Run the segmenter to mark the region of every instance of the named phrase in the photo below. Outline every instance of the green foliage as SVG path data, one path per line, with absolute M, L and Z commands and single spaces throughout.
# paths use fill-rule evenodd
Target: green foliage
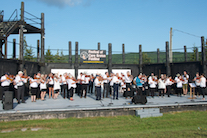
M 24 46 L 24 59 L 30 61 L 35 61 L 33 49 L 32 49 L 30 45 L 30 47 L 28 46 L 26 41 L 26 37 L 24 37 L 23 48 Z
M 45 58 L 45 62 L 50 63 L 55 62 L 53 60 L 54 58 L 52 54 L 50 49 L 48 48 L 46 52 Z
M 148 54 L 144 52 L 143 51 L 142 56 L 143 60 L 142 58 L 143 63 L 151 63 L 151 59 L 148 55 Z

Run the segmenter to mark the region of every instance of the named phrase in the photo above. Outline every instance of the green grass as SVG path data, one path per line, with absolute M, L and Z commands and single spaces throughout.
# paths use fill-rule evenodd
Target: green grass
M 4 122 L 0 122 L 0 131 L 5 130 L 15 130 L 12 132 L 0 133 L 0 138 L 9 137 L 16 137 L 14 138 L 22 137 L 20 138 L 27 137 L 87 137 L 89 138 L 94 137 L 100 137 L 98 138 L 107 137 L 114 137 L 116 138 L 125 137 L 123 138 L 130 137 L 128 138 L 137 137 L 141 138 L 146 137 L 157 137 L 161 138 L 172 137 L 207 137 L 207 111 L 188 111 L 190 112 L 174 113 L 168 113 L 163 115 L 163 117 L 149 118 L 145 118 L 141 119 L 135 116 L 128 116 L 106 117 L 82 118 L 81 119 L 75 118 L 62 119 L 40 120 L 20 121 Z M 43 128 L 35 132 L 30 130 L 30 128 Z M 28 130 L 24 132 L 21 131 L 21 128 L 28 128 Z M 200 129 L 199 131 L 198 126 Z

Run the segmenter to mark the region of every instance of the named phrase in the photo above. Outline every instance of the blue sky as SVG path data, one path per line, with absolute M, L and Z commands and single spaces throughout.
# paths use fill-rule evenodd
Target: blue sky
M 79 41 L 79 49 L 97 49 L 97 43 L 100 42 L 102 50 L 108 50 L 108 43 L 112 43 L 112 51 L 118 51 L 113 53 L 121 53 L 122 49 L 122 44 L 125 43 L 125 52 L 138 52 L 138 45 L 141 44 L 144 51 L 156 51 L 158 47 L 161 51 L 165 50 L 165 42 L 169 40 L 169 35 L 170 27 L 173 27 L 173 49 L 182 49 L 185 44 L 187 47 L 200 46 L 201 42 L 200 36 L 204 36 L 206 39 L 207 21 L 206 15 L 207 11 L 207 0 L 6 0 L 1 2 L 0 9 L 4 11 L 4 19 L 8 19 L 14 10 L 18 8 L 18 14 L 20 14 L 21 1 L 25 1 L 25 10 L 30 13 L 38 17 L 41 17 L 41 13 L 45 13 L 45 48 L 56 49 L 68 49 L 68 42 L 72 40 L 72 48 L 75 49 L 75 42 Z M 28 45 L 36 47 L 37 43 L 37 39 L 41 39 L 39 34 L 32 34 L 28 35 L 25 35 Z M 19 35 L 10 35 L 8 39 L 11 42 L 15 37 L 19 42 Z M 175 30 L 180 30 L 200 37 L 192 36 Z M 9 43 L 9 52 L 12 47 Z M 68 54 L 68 52 L 64 50 L 64 54 Z M 54 55 L 57 51 L 53 51 Z M 190 53 L 191 49 L 188 50 Z

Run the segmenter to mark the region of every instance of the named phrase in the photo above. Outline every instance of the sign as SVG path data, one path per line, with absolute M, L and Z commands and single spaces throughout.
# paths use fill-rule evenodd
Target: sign
M 83 63 L 99 63 L 103 64 L 106 63 L 106 50 L 88 50 L 80 49 L 80 62 Z

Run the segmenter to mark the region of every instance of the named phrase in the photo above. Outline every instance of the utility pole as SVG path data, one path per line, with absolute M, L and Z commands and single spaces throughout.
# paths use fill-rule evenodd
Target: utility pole
M 170 42 L 169 55 L 169 62 L 172 63 L 173 56 L 172 51 L 172 26 L 170 29 Z

